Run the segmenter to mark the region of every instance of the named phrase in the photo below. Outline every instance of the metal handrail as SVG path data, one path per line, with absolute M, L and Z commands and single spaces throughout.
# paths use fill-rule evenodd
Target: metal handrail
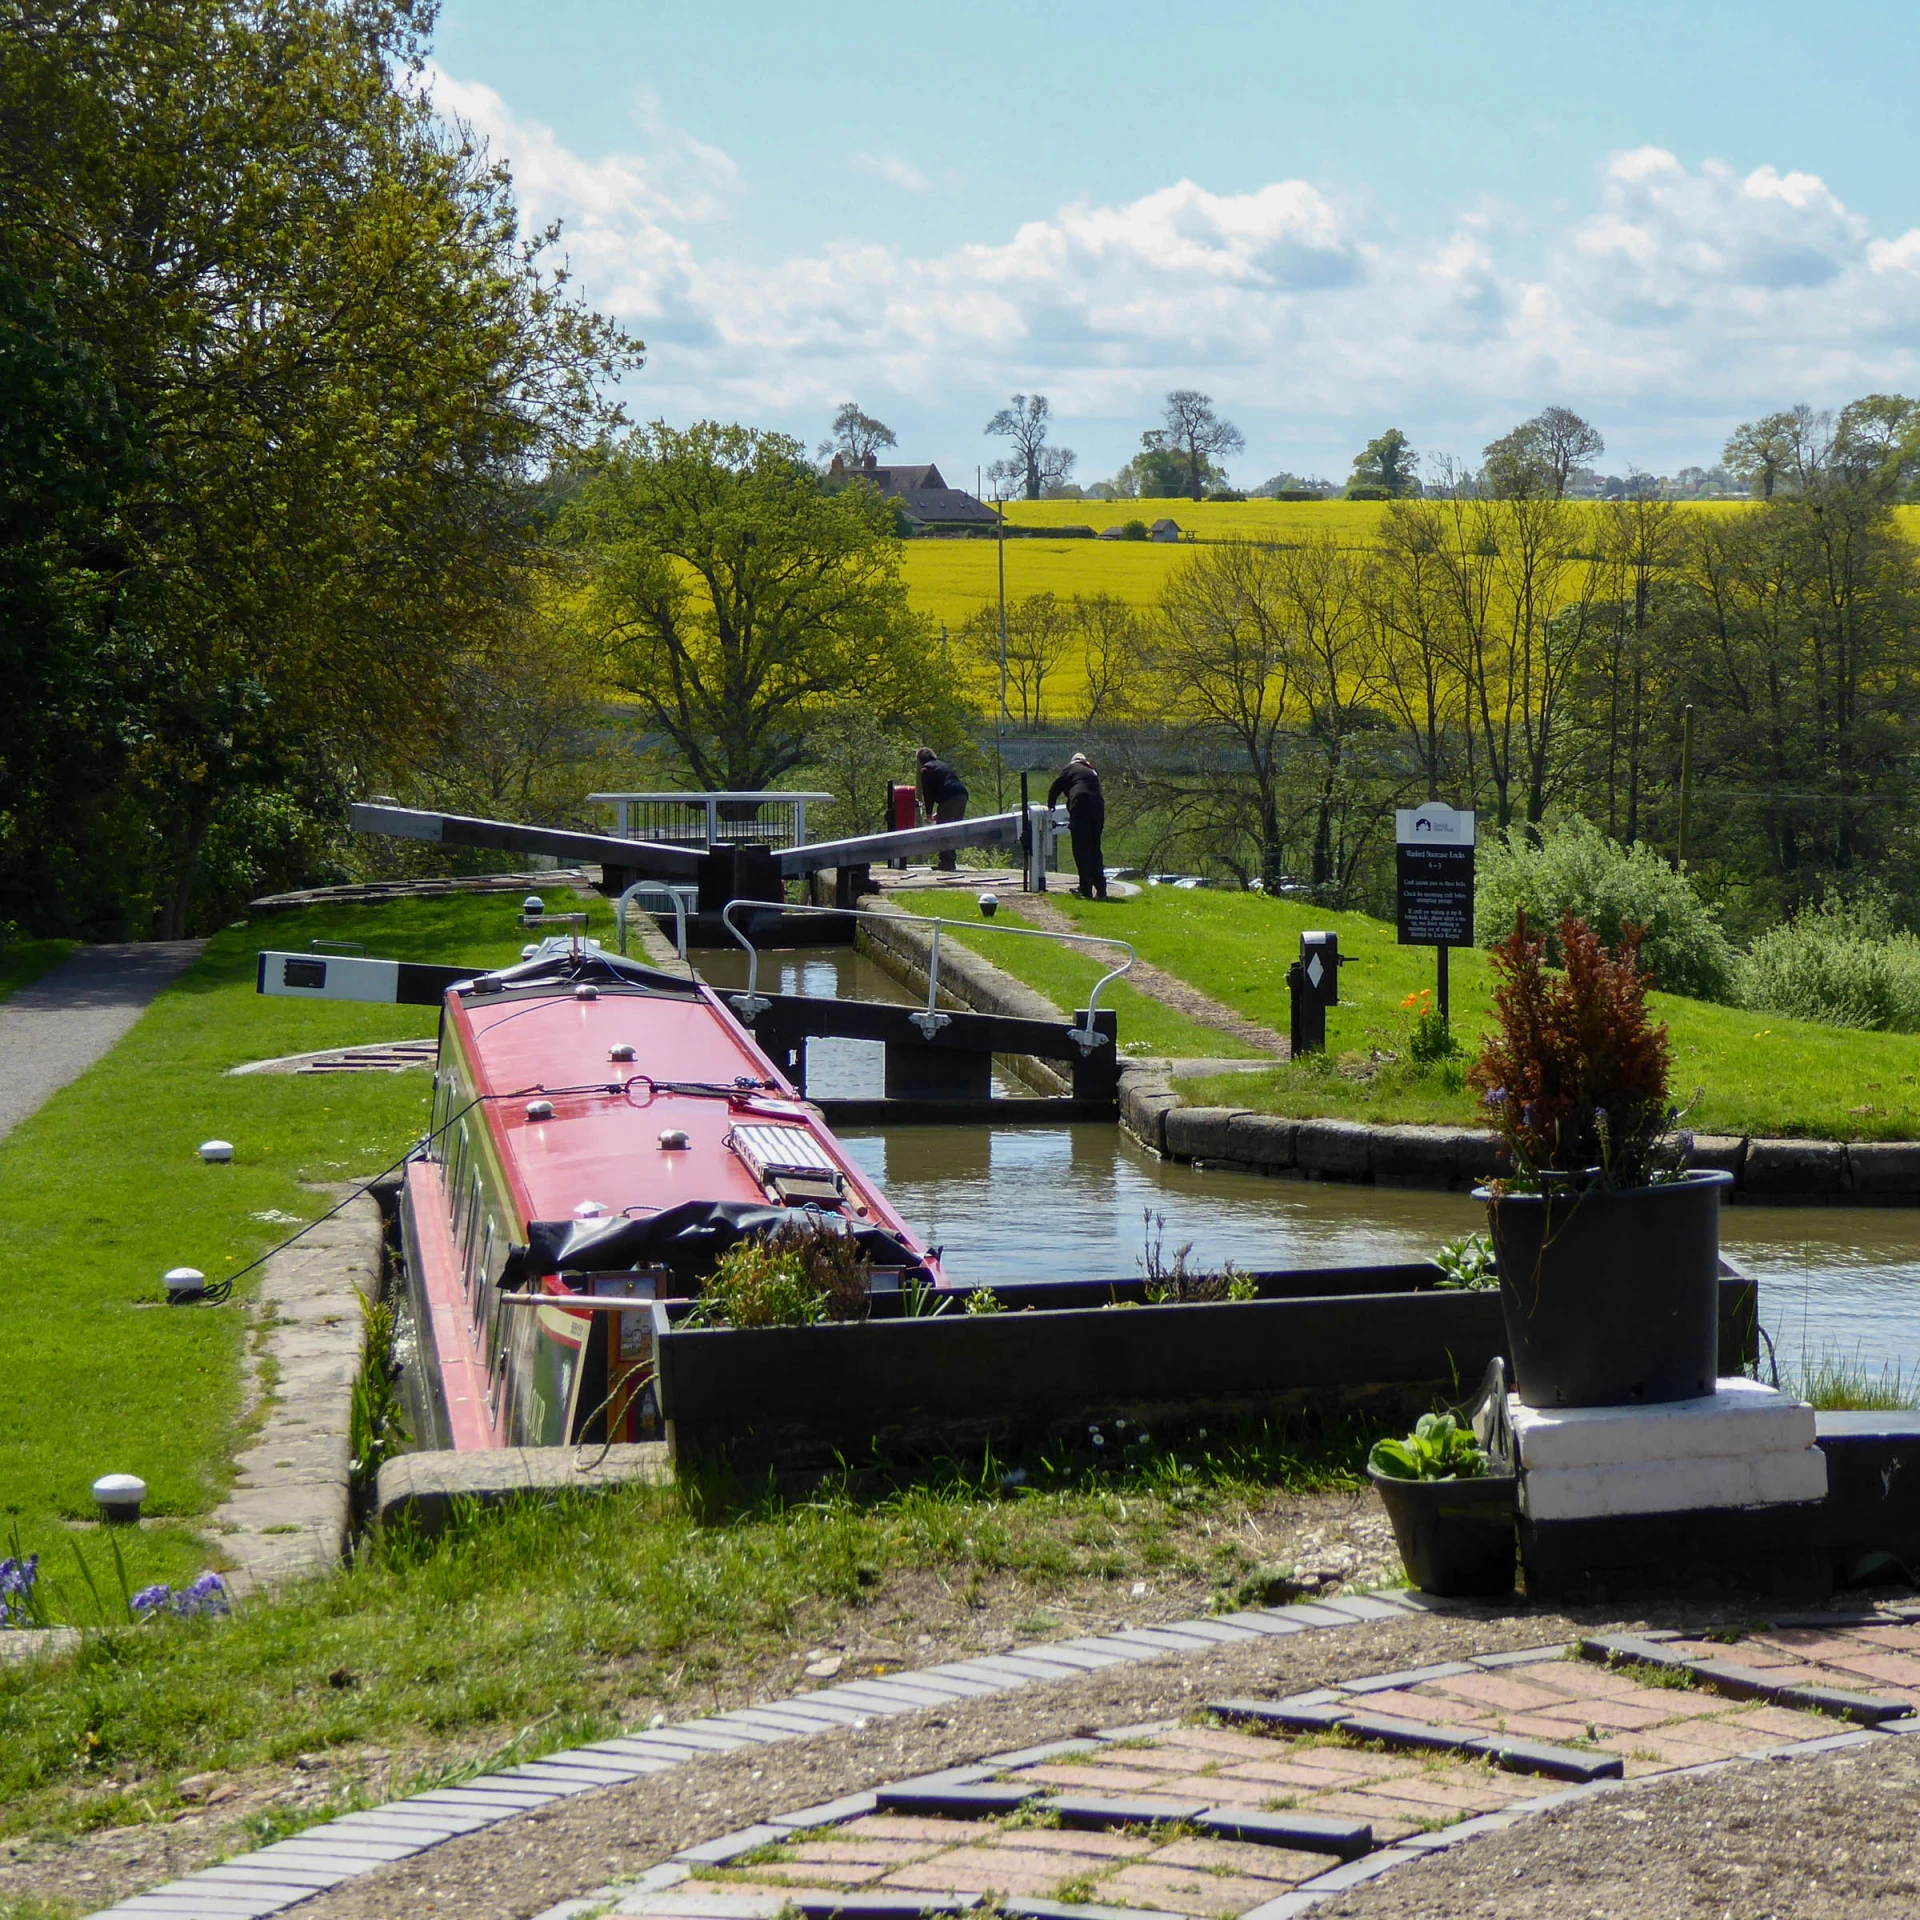
M 1073 1022 L 1068 1030 L 1085 1054 L 1106 1041 L 1093 1027 L 1101 990 L 1131 969 L 1138 957 L 1131 943 L 1116 937 L 1060 933 L 1052 930 L 1006 926 L 984 921 L 960 921 L 903 912 L 827 907 L 737 899 L 729 901 L 721 912 L 722 923 L 749 955 L 749 977 L 745 994 L 728 996 L 730 1004 L 749 1021 L 772 1004 L 757 993 L 758 951 L 746 933 L 732 921 L 733 908 L 745 907 L 767 912 L 827 914 L 851 918 L 927 926 L 933 929 L 928 966 L 928 1003 L 925 1011 L 908 1017 L 928 1039 L 950 1023 L 951 1016 L 937 1009 L 940 928 L 947 927 L 970 933 L 985 931 L 1007 936 L 1037 938 L 1073 945 L 1117 947 L 1125 951 L 1125 961 L 1099 978 L 1089 994 L 1085 1026 Z
M 619 897 L 616 907 L 619 952 L 624 955 L 628 952 L 627 929 L 629 905 L 639 893 L 665 893 L 671 901 L 675 919 L 675 939 L 678 956 L 684 962 L 688 956 L 685 893 L 694 889 L 683 889 L 659 880 L 645 879 L 632 884 Z

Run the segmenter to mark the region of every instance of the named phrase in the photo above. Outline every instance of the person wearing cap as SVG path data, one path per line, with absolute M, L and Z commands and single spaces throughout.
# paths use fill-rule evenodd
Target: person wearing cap
M 1064 796 L 1068 812 L 1069 830 L 1079 883 L 1075 891 L 1081 898 L 1106 900 L 1108 893 L 1103 858 L 1104 798 L 1098 771 L 1084 753 L 1077 751 L 1049 789 L 1047 804 L 1054 807 Z
M 917 780 L 922 808 L 931 821 L 938 824 L 950 824 L 964 819 L 969 796 L 967 788 L 952 765 L 935 754 L 931 748 L 922 746 L 917 753 Z M 943 871 L 957 871 L 957 852 L 947 849 L 938 856 L 938 868 Z

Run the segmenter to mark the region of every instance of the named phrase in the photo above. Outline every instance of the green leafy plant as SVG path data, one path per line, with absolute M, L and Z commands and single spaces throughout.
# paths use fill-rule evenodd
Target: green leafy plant
M 1448 1019 L 1435 1005 L 1432 989 L 1422 988 L 1410 993 L 1400 1002 L 1400 1010 L 1409 1017 L 1407 1056 L 1416 1066 L 1430 1070 L 1459 1057 L 1463 1051 L 1453 1033 Z
M 1554 934 L 1565 971 L 1549 971 L 1547 936 L 1532 932 L 1522 910 L 1511 934 L 1491 951 L 1496 1019 L 1468 1076 L 1525 1184 L 1538 1184 L 1544 1174 L 1582 1175 L 1595 1166 L 1609 1186 L 1642 1186 L 1671 1169 L 1663 1152 L 1674 1117 L 1668 1103 L 1670 1044 L 1666 1026 L 1652 1021 L 1646 1000 L 1651 977 L 1639 966 L 1640 927 L 1628 926 L 1610 954 L 1584 920 L 1564 914 Z
M 1475 1233 L 1444 1243 L 1434 1254 L 1434 1264 L 1440 1268 L 1444 1277 L 1437 1285 L 1442 1290 L 1488 1290 L 1498 1286 L 1494 1252 L 1486 1236 Z
M 1738 968 L 1739 995 L 1742 1005 L 1834 1026 L 1879 1031 L 1920 1031 L 1920 937 L 1896 927 L 1885 900 L 1869 895 L 1848 902 L 1832 896 L 1757 938 Z
M 805 1325 L 865 1318 L 871 1298 L 871 1264 L 851 1237 L 807 1220 L 786 1222 L 769 1234 L 740 1240 L 719 1259 L 690 1320 L 697 1325 L 722 1325 L 740 1329 Z
M 401 1369 L 394 1354 L 398 1312 L 393 1302 L 376 1302 L 360 1295 L 364 1334 L 362 1363 L 351 1389 L 349 1413 L 350 1473 L 357 1487 L 371 1487 L 382 1465 L 409 1445 L 411 1437 L 404 1416 L 399 1382 Z
M 1488 1459 L 1471 1432 L 1450 1411 L 1421 1415 L 1413 1432 L 1403 1439 L 1386 1438 L 1376 1442 L 1369 1454 L 1368 1464 L 1375 1473 L 1388 1478 L 1423 1481 L 1483 1477 Z
M 983 1286 L 971 1289 L 966 1296 L 965 1310 L 968 1315 L 992 1315 L 1006 1311 L 1003 1304 L 992 1288 Z

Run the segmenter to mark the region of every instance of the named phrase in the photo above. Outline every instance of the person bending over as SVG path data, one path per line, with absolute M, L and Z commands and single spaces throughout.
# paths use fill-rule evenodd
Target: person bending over
M 955 823 L 965 818 L 968 799 L 968 789 L 952 765 L 935 754 L 932 749 L 922 746 L 917 755 L 919 793 L 924 812 L 932 822 L 939 824 Z M 957 852 L 945 849 L 938 857 L 938 868 L 943 871 L 957 871 Z
M 1070 839 L 1080 883 L 1074 891 L 1082 898 L 1103 900 L 1109 897 L 1103 861 L 1104 798 L 1098 771 L 1084 753 L 1076 752 L 1049 790 L 1047 805 L 1054 806 L 1064 796 L 1068 812 Z

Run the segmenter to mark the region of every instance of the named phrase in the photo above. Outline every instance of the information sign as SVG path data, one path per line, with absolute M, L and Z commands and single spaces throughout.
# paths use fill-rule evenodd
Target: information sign
M 1396 810 L 1398 942 L 1403 945 L 1472 946 L 1474 939 L 1474 873 L 1475 812 L 1457 810 L 1433 800 L 1417 808 Z

